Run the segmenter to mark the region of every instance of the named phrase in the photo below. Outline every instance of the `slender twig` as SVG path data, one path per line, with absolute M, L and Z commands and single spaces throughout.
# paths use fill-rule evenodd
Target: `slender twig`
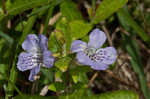
M 6 0 L 2 0 L 2 8 L 5 15 L 7 14 L 6 6 L 5 5 Z
M 91 87 L 90 86 L 96 78 L 98 75 L 98 71 L 95 73 L 94 74 L 89 81 L 89 82 L 87 87 Z
M 112 37 L 112 43 L 116 37 L 118 31 L 119 33 L 120 29 L 121 28 L 117 27 L 112 34 L 111 39 Z
M 41 24 L 40 29 L 40 34 L 42 34 L 43 33 L 44 25 L 45 24 Z
M 7 28 L 10 29 L 11 27 L 11 20 L 8 20 L 7 24 Z
M 37 80 L 35 80 L 32 85 L 31 94 L 35 94 L 37 91 L 38 84 Z
M 113 45 L 110 34 L 104 24 L 102 24 L 102 28 L 106 34 L 106 35 L 108 39 L 109 45 L 112 46 L 113 46 Z
M 50 26 L 54 25 L 55 22 L 59 19 L 62 14 L 60 12 L 58 13 L 52 17 L 49 21 L 49 25 L 52 25 Z
M 128 36 L 130 36 L 130 33 L 124 29 L 125 28 L 120 27 L 120 31 L 121 31 Z

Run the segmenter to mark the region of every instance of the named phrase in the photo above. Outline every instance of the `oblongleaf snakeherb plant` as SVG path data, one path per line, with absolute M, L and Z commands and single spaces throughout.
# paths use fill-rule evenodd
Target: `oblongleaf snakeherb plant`
M 88 44 L 87 44 L 84 42 L 80 40 L 76 40 L 72 42 L 71 50 L 74 54 L 76 51 L 77 55 L 76 57 L 78 61 L 82 64 L 92 66 L 90 67 L 96 70 L 106 70 L 108 67 L 108 65 L 113 64 L 115 62 L 117 55 L 116 49 L 113 47 L 100 48 L 104 43 L 106 41 L 106 37 L 104 32 L 99 30 L 100 29 L 95 29 L 90 33 L 89 40 Z
M 40 34 L 39 34 L 38 38 L 35 34 L 29 34 L 24 42 L 23 41 L 22 47 L 25 51 L 26 52 L 22 52 L 19 56 L 18 59 L 17 68 L 21 71 L 31 70 L 30 71 L 29 80 L 32 81 L 34 81 L 34 76 L 40 71 L 40 67 L 42 66 L 45 67 L 50 68 L 52 67 L 54 62 L 54 58 L 51 53 L 48 49 L 48 40 L 44 35 Z

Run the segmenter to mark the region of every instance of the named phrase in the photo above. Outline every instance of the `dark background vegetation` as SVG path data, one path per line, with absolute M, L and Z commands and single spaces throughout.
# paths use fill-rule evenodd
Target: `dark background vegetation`
M 77 0 L 0 0 L 0 95 L 2 98 L 9 99 L 13 97 L 15 99 L 26 99 L 30 98 L 35 99 L 58 99 L 56 98 L 65 99 L 103 99 L 150 99 L 150 48 L 150 1 L 148 0 Z M 89 33 L 95 28 L 98 28 L 104 31 L 107 36 L 107 41 L 104 46 L 113 46 L 117 49 L 118 55 L 116 62 L 108 69 L 104 71 L 96 71 L 87 66 L 82 66 L 75 60 L 75 54 L 71 54 L 70 49 L 71 42 L 74 40 L 80 39 L 87 42 Z M 19 53 L 23 51 L 21 47 L 22 42 L 24 41 L 27 35 L 32 33 L 36 34 L 40 33 L 46 35 L 49 39 L 48 45 L 55 58 L 55 63 L 53 67 L 49 69 L 43 68 L 37 76 L 37 80 L 33 82 L 28 81 L 29 71 L 23 72 L 17 70 L 16 65 Z

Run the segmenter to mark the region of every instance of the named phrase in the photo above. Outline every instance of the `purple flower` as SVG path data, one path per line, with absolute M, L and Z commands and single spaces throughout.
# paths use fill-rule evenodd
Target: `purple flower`
M 39 34 L 38 38 L 35 34 L 29 34 L 26 39 L 22 44 L 22 48 L 26 51 L 24 52 L 23 52 L 19 55 L 18 59 L 17 68 L 21 71 L 23 71 L 30 70 L 30 74 L 28 79 L 31 81 L 35 80 L 34 79 L 34 76 L 40 71 L 40 67 L 42 66 L 45 67 L 50 68 L 52 67 L 54 62 L 54 58 L 51 53 L 48 49 L 48 40 L 44 35 L 40 34 Z
M 99 30 L 100 29 L 94 29 L 91 33 L 89 37 L 89 41 L 87 45 L 85 42 L 84 42 L 80 40 L 76 40 L 72 42 L 71 49 L 71 50 L 74 54 L 76 51 L 77 55 L 76 57 L 78 61 L 82 64 L 86 65 L 90 65 L 91 67 L 92 68 L 96 70 L 106 70 L 108 67 L 108 65 L 113 64 L 116 59 L 117 55 L 116 49 L 113 47 L 100 48 L 104 43 L 106 40 L 106 36 L 104 32 Z

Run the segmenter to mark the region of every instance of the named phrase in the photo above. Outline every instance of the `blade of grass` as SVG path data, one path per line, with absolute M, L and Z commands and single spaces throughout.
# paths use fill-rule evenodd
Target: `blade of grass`
M 117 13 L 119 19 L 121 24 L 124 26 L 122 27 L 127 27 L 132 29 L 136 32 L 138 36 L 140 36 L 143 41 L 145 41 L 150 47 L 150 39 L 149 35 L 145 33 L 143 29 L 136 23 L 130 15 L 126 6 L 124 6 L 124 7 L 120 9 Z M 129 30 L 130 29 L 126 30 L 129 31 Z
M 48 5 L 42 7 L 37 9 L 38 10 L 33 11 L 29 16 L 30 17 L 39 13 L 44 10 L 47 10 L 51 5 L 48 4 Z
M 25 25 L 23 33 L 20 39 L 19 44 L 23 44 L 22 43 L 26 37 L 31 31 L 34 24 L 36 20 L 38 15 L 37 14 L 32 16 L 28 19 L 28 20 L 26 25 Z M 37 9 L 33 9 L 33 13 L 35 10 Z
M 4 15 L 3 12 L 0 16 L 0 21 L 5 17 L 7 17 L 9 15 L 16 15 L 30 9 L 43 5 L 47 4 L 51 2 L 51 0 L 15 0 L 11 5 L 7 6 L 7 10 L 6 8 L 7 12 L 7 15 Z
M 149 99 L 150 95 L 147 84 L 146 78 L 144 72 L 144 68 L 142 67 L 144 67 L 142 62 L 141 60 L 139 49 L 137 45 L 136 40 L 134 40 L 130 37 L 126 36 L 127 35 L 122 34 L 122 36 L 124 40 L 126 49 L 128 53 L 131 57 L 131 60 L 130 61 L 134 70 L 138 75 L 141 87 L 141 91 L 142 90 L 145 97 L 145 99 Z
M 49 9 L 48 14 L 46 18 L 45 24 L 44 25 L 43 34 L 46 34 L 49 21 L 49 20 L 52 16 L 53 10 L 55 6 L 55 1 L 50 4 L 51 5 Z
M 131 60 L 130 61 L 132 65 L 131 65 L 136 73 L 138 74 L 138 76 L 140 83 L 141 89 L 145 97 L 145 99 L 149 99 L 150 95 L 147 84 L 146 79 L 144 72 L 143 64 L 140 56 L 140 53 L 136 40 L 133 40 L 132 36 L 136 36 L 131 29 L 133 29 L 137 34 L 138 35 L 148 44 L 150 44 L 150 39 L 149 37 L 138 24 L 134 21 L 130 15 L 126 6 L 124 6 L 124 7 L 120 9 L 117 13 L 119 20 L 121 24 L 130 34 L 131 32 L 130 36 L 126 36 L 125 34 L 122 34 L 122 38 L 124 39 L 126 49 L 128 53 L 131 57 Z
M 12 46 L 13 42 L 13 39 L 9 36 L 1 31 L 0 32 L 0 36 L 2 37 L 10 43 L 8 44 L 11 44 Z

